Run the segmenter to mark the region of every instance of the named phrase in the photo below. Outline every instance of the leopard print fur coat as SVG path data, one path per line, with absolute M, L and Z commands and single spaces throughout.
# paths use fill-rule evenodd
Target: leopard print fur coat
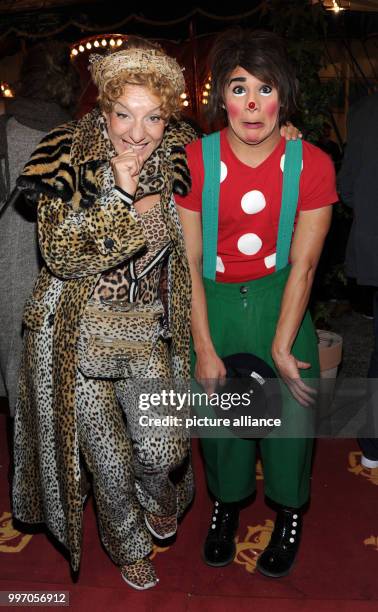
M 145 242 L 141 223 L 124 204 L 104 170 L 115 153 L 102 132 L 100 112 L 96 109 L 77 121 L 71 122 L 53 130 L 43 139 L 18 179 L 18 185 L 38 206 L 38 231 L 41 250 L 45 263 L 24 313 L 25 328 L 39 330 L 48 316 L 53 328 L 53 399 L 51 408 L 53 435 L 46 435 L 46 444 L 55 444 L 51 449 L 58 466 L 61 511 L 52 516 L 59 516 L 59 524 L 50 521 L 48 528 L 69 550 L 73 569 L 78 570 L 81 553 L 82 498 L 80 488 L 79 450 L 75 414 L 75 388 L 79 326 L 86 304 L 102 272 L 125 261 L 140 250 Z M 190 177 L 183 146 L 197 137 L 189 125 L 181 121 L 167 127 L 160 147 L 161 207 L 172 245 L 168 266 L 168 299 L 172 339 L 170 351 L 173 376 L 189 378 L 189 349 L 191 290 L 189 269 L 181 229 L 172 196 L 174 190 L 184 195 L 190 188 Z M 43 507 L 40 458 L 35 440 L 40 418 L 37 407 L 32 405 L 21 367 L 19 402 L 16 417 L 22 440 L 14 440 L 15 482 L 13 489 L 13 510 L 16 518 L 29 523 L 47 522 Z M 34 355 L 27 355 L 28 347 L 26 342 L 22 368 L 31 363 Z M 147 174 L 155 174 L 154 161 L 147 160 L 144 167 Z

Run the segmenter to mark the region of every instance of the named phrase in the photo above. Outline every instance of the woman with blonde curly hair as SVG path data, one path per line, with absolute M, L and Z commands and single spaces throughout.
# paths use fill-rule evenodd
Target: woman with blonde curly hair
M 188 440 L 180 429 L 141 427 L 140 391 L 161 390 L 162 380 L 189 377 L 190 276 L 175 206 L 172 199 L 173 191 L 184 194 L 190 187 L 183 146 L 195 137 L 192 128 L 177 119 L 180 97 L 185 85 L 180 66 L 155 45 L 140 39 L 130 38 L 126 49 L 106 56 L 92 56 L 90 69 L 99 93 L 99 106 L 80 119 L 53 130 L 42 141 L 23 170 L 17 184 L 38 206 L 39 243 L 45 263 L 24 313 L 25 336 L 15 428 L 13 502 L 14 517 L 28 523 L 42 522 L 69 551 L 73 570 L 78 570 L 81 551 L 81 528 L 83 511 L 81 459 L 91 478 L 101 539 L 112 561 L 120 567 L 123 579 L 135 589 L 147 589 L 159 582 L 150 558 L 152 535 L 161 540 L 176 534 L 178 516 L 184 511 L 194 494 Z M 165 415 L 168 406 L 148 405 L 148 417 Z

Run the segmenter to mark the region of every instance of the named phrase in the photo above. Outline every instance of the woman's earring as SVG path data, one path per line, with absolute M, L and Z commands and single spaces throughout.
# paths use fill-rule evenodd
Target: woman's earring
M 225 110 L 226 107 L 225 106 L 223 102 L 221 105 L 221 108 Z

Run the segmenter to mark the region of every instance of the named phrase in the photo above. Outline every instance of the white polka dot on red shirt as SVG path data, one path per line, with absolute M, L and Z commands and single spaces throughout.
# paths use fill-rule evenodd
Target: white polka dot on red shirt
M 285 155 L 284 153 L 281 157 L 280 163 L 280 167 L 282 172 L 284 171 L 284 163 L 285 159 Z M 301 172 L 303 169 L 303 161 L 302 159 L 301 168 Z
M 252 190 L 244 194 L 241 200 L 241 207 L 246 214 L 254 214 L 258 213 L 265 208 L 266 204 L 266 200 L 264 194 L 260 191 L 256 190 Z
M 220 182 L 222 183 L 225 179 L 227 177 L 228 169 L 226 165 L 222 160 L 220 163 Z
M 242 235 L 239 239 L 237 244 L 238 250 L 242 253 L 246 255 L 253 255 L 257 253 L 261 249 L 262 245 L 262 241 L 259 236 L 253 233 L 249 233 Z
M 223 262 L 220 256 L 217 256 L 216 263 L 216 271 L 222 273 L 226 272 L 225 271 L 225 267 Z
M 274 253 L 270 255 L 265 257 L 264 260 L 265 265 L 267 269 L 274 267 L 276 264 L 276 253 Z

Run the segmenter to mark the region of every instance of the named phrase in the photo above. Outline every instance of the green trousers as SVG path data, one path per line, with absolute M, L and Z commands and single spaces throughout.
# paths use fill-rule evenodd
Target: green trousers
M 271 346 L 275 333 L 283 291 L 290 271 L 290 266 L 267 277 L 239 284 L 233 283 L 220 283 L 204 279 L 207 301 L 210 332 L 217 354 L 221 357 L 241 352 L 252 353 L 265 360 L 275 369 L 271 354 Z M 301 425 L 307 427 L 310 409 L 300 406 L 291 395 L 286 386 L 282 382 L 283 394 L 283 424 L 290 429 L 283 437 L 266 437 L 259 440 L 264 472 L 265 494 L 274 501 L 285 506 L 300 508 L 309 498 L 312 445 L 312 438 L 300 437 L 289 437 L 291 426 L 295 433 Z M 229 438 L 205 438 L 201 440 L 209 489 L 219 500 L 226 502 L 240 501 L 255 491 L 255 467 L 256 439 Z M 291 352 L 299 359 L 313 364 L 310 369 L 301 371 L 301 377 L 317 380 L 319 373 L 317 339 L 310 315 L 306 313 Z M 192 349 L 192 371 L 194 371 L 195 355 Z

